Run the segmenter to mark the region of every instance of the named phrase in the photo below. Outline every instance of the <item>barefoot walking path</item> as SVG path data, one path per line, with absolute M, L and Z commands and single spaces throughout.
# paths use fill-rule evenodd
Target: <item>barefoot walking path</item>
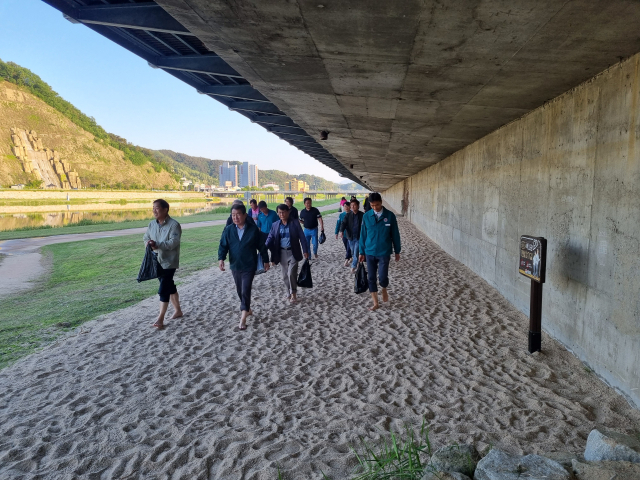
M 166 330 L 151 329 L 158 303 L 155 297 L 84 324 L 82 330 L 0 372 L 0 478 L 72 479 L 77 478 L 176 479 L 277 479 L 278 467 L 292 479 L 322 479 L 321 470 L 333 480 L 349 478 L 356 461 L 349 448 L 361 436 L 376 438 L 377 429 L 401 428 L 403 422 L 417 426 L 426 417 L 434 444 L 473 442 L 480 448 L 489 444 L 517 454 L 583 450 L 588 433 L 597 425 L 627 432 L 640 428 L 640 413 L 598 379 L 558 343 L 543 334 L 543 352 L 531 356 L 526 353 L 528 319 L 512 307 L 496 290 L 448 255 L 404 219 L 399 219 L 404 251 L 400 263 L 391 262 L 391 303 L 369 313 L 370 296 L 353 294 L 353 277 L 343 264 L 343 244 L 330 235 L 312 266 L 314 288 L 300 292 L 300 301 L 295 306 L 283 301 L 284 290 L 278 268 L 255 278 L 253 312 L 245 332 L 234 331 L 240 310 L 230 273 L 211 268 L 193 275 L 180 288 L 184 318 L 166 322 Z M 327 217 L 327 227 L 335 222 L 336 214 Z

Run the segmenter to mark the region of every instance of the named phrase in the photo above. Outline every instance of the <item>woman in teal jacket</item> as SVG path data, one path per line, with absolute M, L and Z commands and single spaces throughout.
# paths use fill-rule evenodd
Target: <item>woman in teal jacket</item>
M 369 289 L 374 303 L 370 310 L 374 311 L 379 308 L 377 283 L 378 277 L 382 290 L 382 296 L 383 302 L 389 302 L 387 287 L 389 283 L 388 272 L 390 257 L 393 249 L 396 262 L 400 260 L 401 244 L 397 221 L 394 214 L 382 206 L 382 199 L 380 193 L 372 193 L 369 198 L 372 209 L 364 214 L 361 227 L 359 249 L 359 262 L 367 262 Z

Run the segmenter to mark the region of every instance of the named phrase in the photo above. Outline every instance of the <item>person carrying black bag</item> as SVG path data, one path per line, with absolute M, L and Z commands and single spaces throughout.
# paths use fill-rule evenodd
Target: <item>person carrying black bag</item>
M 231 213 L 233 224 L 225 227 L 221 237 L 218 252 L 219 269 L 225 272 L 225 261 L 228 254 L 230 267 L 240 302 L 241 315 L 238 330 L 246 330 L 246 323 L 247 317 L 253 314 L 251 307 L 251 300 L 252 284 L 255 276 L 258 263 L 258 251 L 262 258 L 265 272 L 270 269 L 269 258 L 262 234 L 254 222 L 250 222 L 244 204 L 234 204 Z
M 157 277 L 160 283 L 158 292 L 160 300 L 160 309 L 158 317 L 153 326 L 159 329 L 163 329 L 165 316 L 170 300 L 175 310 L 171 319 L 176 319 L 183 316 L 179 301 L 179 296 L 173 278 L 176 270 L 179 266 L 181 227 L 179 223 L 168 215 L 170 206 L 164 199 L 158 199 L 153 202 L 153 214 L 156 219 L 151 221 L 143 237 L 146 247 L 151 247 L 157 260 Z
M 350 210 L 342 219 L 339 229 L 341 237 L 344 234 L 348 240 L 350 249 L 352 253 L 352 258 L 351 273 L 356 273 L 356 268 L 358 263 L 359 251 L 359 244 L 362 221 L 364 213 L 359 210 L 359 201 L 353 197 L 350 204 Z

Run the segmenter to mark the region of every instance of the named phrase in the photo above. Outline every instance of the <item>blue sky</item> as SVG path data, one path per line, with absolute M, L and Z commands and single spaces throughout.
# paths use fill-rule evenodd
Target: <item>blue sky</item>
M 125 138 L 134 144 L 153 149 L 169 149 L 191 155 L 216 159 L 250 161 L 262 169 L 279 169 L 293 174 L 306 173 L 318 175 L 333 181 L 345 181 L 336 172 L 298 150 L 214 100 L 198 94 L 194 89 L 164 72 L 150 68 L 145 61 L 82 25 L 69 23 L 61 13 L 39 0 L 0 0 L 0 60 L 14 62 L 29 69 L 38 75 L 63 97 L 88 115 L 92 116 L 108 131 Z

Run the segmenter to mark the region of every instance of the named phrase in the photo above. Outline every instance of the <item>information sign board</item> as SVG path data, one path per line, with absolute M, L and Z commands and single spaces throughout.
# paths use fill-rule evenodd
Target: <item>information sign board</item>
M 546 238 L 523 235 L 520 240 L 519 273 L 539 283 L 545 283 L 547 243 Z

